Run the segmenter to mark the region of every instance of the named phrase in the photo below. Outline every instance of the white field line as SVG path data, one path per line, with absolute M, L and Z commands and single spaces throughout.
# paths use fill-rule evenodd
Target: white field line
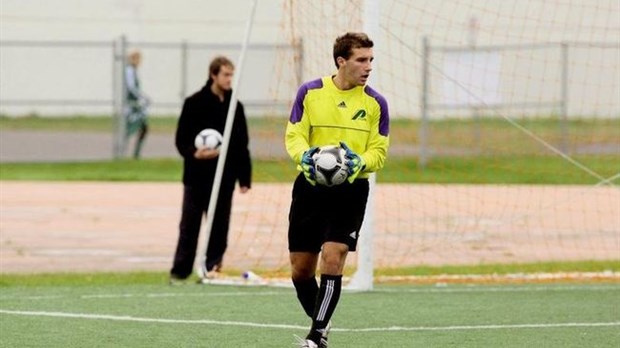
M 390 289 L 376 288 L 371 292 L 382 293 L 402 294 L 411 293 L 459 293 L 514 292 L 541 292 L 590 291 L 620 291 L 620 284 L 616 285 L 593 285 L 581 286 L 577 285 L 573 286 L 569 285 L 561 286 L 506 286 L 490 287 L 486 286 L 454 287 L 447 285 L 439 285 L 435 287 L 417 288 L 408 288 Z M 260 291 L 250 292 L 239 291 L 235 292 L 214 292 L 210 293 L 200 292 L 193 293 L 183 292 L 149 293 L 94 294 L 78 295 L 44 295 L 22 296 L 0 296 L 0 301 L 11 300 L 48 300 L 69 298 L 80 299 L 103 299 L 126 298 L 144 298 L 189 297 L 233 297 L 256 296 L 280 296 L 290 292 L 282 291 Z M 352 294 L 360 292 L 353 290 L 343 290 Z
M 307 326 L 302 326 L 282 324 L 269 324 L 246 322 L 213 320 L 203 319 L 194 320 L 180 319 L 173 319 L 151 318 L 128 316 L 104 315 L 98 314 L 76 313 L 58 312 L 36 311 L 21 311 L 0 309 L 0 313 L 5 314 L 28 316 L 39 316 L 46 317 L 69 318 L 103 320 L 120 321 L 142 322 L 155 323 L 178 324 L 206 324 L 226 326 L 236 326 L 262 328 L 291 329 L 307 329 Z
M 344 329 L 332 328 L 333 331 L 354 332 L 375 332 L 398 331 L 458 331 L 504 329 L 533 329 L 560 328 L 583 327 L 605 327 L 620 326 L 620 322 L 605 322 L 577 323 L 573 322 L 571 323 L 552 323 L 530 324 L 483 325 L 463 325 L 459 326 L 417 327 L 404 327 L 396 326 L 381 328 L 370 328 Z
M 34 316 L 64 318 L 69 318 L 102 320 L 123 321 L 154 323 L 177 324 L 193 324 L 247 327 L 256 328 L 286 329 L 305 330 L 307 326 L 283 324 L 270 324 L 247 322 L 210 320 L 204 319 L 197 320 L 150 318 L 129 316 L 122 316 L 80 313 L 52 312 L 42 311 L 21 311 L 0 309 L 0 313 L 10 315 Z M 607 327 L 620 326 L 620 322 L 594 322 L 586 323 L 571 322 L 569 323 L 510 324 L 502 325 L 475 325 L 441 326 L 428 327 L 422 326 L 406 327 L 398 326 L 367 328 L 333 328 L 332 331 L 345 332 L 377 332 L 400 331 L 454 331 L 502 329 L 534 329 L 557 328 L 586 327 Z

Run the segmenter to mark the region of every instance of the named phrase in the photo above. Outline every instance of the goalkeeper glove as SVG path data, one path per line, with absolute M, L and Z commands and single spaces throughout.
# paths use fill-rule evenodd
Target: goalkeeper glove
M 340 146 L 345 150 L 345 155 L 348 174 L 347 180 L 352 183 L 366 166 L 363 158 L 351 150 L 344 142 L 340 142 Z
M 320 150 L 316 147 L 311 147 L 303 153 L 300 163 L 303 173 L 307 181 L 312 185 L 316 185 L 315 166 L 314 160 L 312 158 L 315 153 Z

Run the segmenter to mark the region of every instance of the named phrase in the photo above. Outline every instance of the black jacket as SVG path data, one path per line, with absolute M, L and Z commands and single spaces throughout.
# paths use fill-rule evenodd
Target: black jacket
M 223 135 L 232 91 L 227 92 L 222 103 L 219 97 L 212 93 L 210 88 L 213 81 L 209 80 L 205 86 L 199 91 L 185 99 L 182 112 L 178 121 L 175 143 L 178 151 L 184 159 L 183 183 L 187 186 L 212 187 L 217 164 L 217 159 L 207 160 L 199 160 L 194 158 L 195 150 L 194 139 L 201 130 L 208 128 L 216 129 Z M 236 109 L 226 163 L 222 180 L 222 189 L 234 190 L 234 184 L 238 180 L 241 186 L 251 187 L 251 159 L 248 147 L 249 139 L 246 120 L 243 105 L 238 101 Z

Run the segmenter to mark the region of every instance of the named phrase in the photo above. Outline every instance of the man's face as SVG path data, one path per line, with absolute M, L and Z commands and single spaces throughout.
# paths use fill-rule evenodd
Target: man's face
M 130 64 L 134 66 L 134 67 L 138 67 L 140 65 L 141 61 L 141 56 L 139 53 L 135 53 L 130 56 Z
M 217 75 L 212 75 L 213 83 L 218 89 L 225 91 L 231 90 L 232 86 L 232 82 L 234 70 L 232 66 L 222 65 Z
M 352 55 L 346 60 L 342 59 L 343 63 L 340 66 L 344 74 L 343 75 L 348 83 L 352 85 L 362 86 L 366 84 L 372 69 L 372 62 L 374 58 L 372 48 L 352 48 Z

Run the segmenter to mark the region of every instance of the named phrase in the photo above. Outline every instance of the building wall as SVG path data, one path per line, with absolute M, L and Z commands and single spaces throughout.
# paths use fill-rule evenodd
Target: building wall
M 111 46 L 46 48 L 2 46 L 0 98 L 13 100 L 77 98 L 81 100 L 100 100 L 102 105 L 88 104 L 78 107 L 57 106 L 41 108 L 36 105 L 1 105 L 0 111 L 7 113 L 56 113 L 77 112 L 106 113 L 110 107 L 104 102 L 113 99 L 112 43 L 124 34 L 132 48 L 142 48 L 145 52 L 142 76 L 144 88 L 161 106 L 158 113 L 176 113 L 184 96 L 201 87 L 206 77 L 206 68 L 210 59 L 218 53 L 228 54 L 236 61 L 240 52 L 236 49 L 197 49 L 191 52 L 186 81 L 181 78 L 181 49 L 148 47 L 139 43 L 241 44 L 251 4 L 250 0 L 207 1 L 189 0 L 174 2 L 159 0 L 49 0 L 1 0 L 0 40 L 109 42 Z M 380 28 L 374 37 L 377 43 L 375 71 L 372 83 L 388 97 L 395 115 L 416 117 L 420 114 L 422 57 L 422 39 L 427 36 L 432 46 L 449 46 L 560 43 L 559 42 L 620 44 L 620 2 L 613 0 L 587 0 L 563 2 L 509 0 L 501 1 L 447 1 L 416 0 L 412 1 L 381 1 Z M 271 45 L 290 43 L 293 38 L 303 41 L 303 61 L 293 51 L 259 50 L 249 52 L 239 90 L 240 99 L 251 102 L 266 103 L 291 99 L 299 82 L 295 75 L 301 63 L 302 81 L 333 72 L 331 46 L 335 36 L 347 30 L 362 30 L 361 0 L 314 1 L 259 0 L 250 42 Z M 571 51 L 569 70 L 569 115 L 620 115 L 619 87 L 620 73 L 618 48 L 600 50 L 586 46 Z M 492 85 L 499 87 L 498 98 L 507 103 L 537 102 L 542 104 L 555 101 L 561 92 L 561 57 L 558 49 L 552 48 L 543 53 L 535 49 L 527 49 L 502 57 L 491 65 L 503 68 Z M 450 102 L 453 98 L 446 94 L 446 77 L 441 74 L 447 61 L 455 61 L 455 57 L 442 55 L 431 56 L 431 63 L 440 69 L 431 69 L 429 99 L 434 105 Z M 480 77 L 480 68 L 472 66 L 470 70 Z M 477 86 L 468 86 L 475 93 L 485 93 L 475 90 Z

